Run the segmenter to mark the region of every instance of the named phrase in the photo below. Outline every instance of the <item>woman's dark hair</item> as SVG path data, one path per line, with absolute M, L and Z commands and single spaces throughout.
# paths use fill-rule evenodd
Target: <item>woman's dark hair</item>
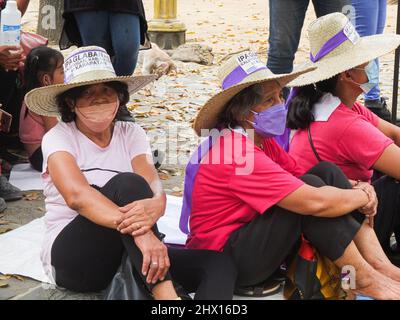
M 218 126 L 222 128 L 234 127 L 240 125 L 246 115 L 257 105 L 263 102 L 263 97 L 264 95 L 263 84 L 255 84 L 244 89 L 234 96 L 227 104 L 224 110 L 220 114 L 218 120 Z
M 76 120 L 76 115 L 71 108 L 71 102 L 74 106 L 77 100 L 81 95 L 90 85 L 85 85 L 87 86 L 82 86 L 71 89 L 57 96 L 57 102 L 59 113 L 60 111 L 62 121 L 68 123 Z M 124 83 L 117 81 L 113 81 L 111 82 L 106 82 L 105 85 L 115 90 L 117 93 L 120 103 L 120 107 L 125 105 L 129 101 L 129 97 L 128 86 Z
M 338 80 L 339 74 L 329 79 L 310 85 L 298 88 L 298 92 L 297 94 L 290 103 L 288 108 L 287 123 L 287 127 L 291 129 L 303 129 L 308 128 L 310 124 L 314 121 L 314 117 L 312 113 L 312 108 L 315 103 L 318 102 L 325 93 L 330 93 L 334 94 Z
M 26 59 L 24 75 L 24 90 L 25 94 L 30 91 L 36 88 L 44 86 L 41 82 L 41 77 L 45 74 L 53 75 L 58 66 L 62 64 L 64 60 L 63 55 L 58 51 L 54 49 L 44 46 L 40 46 L 31 50 Z

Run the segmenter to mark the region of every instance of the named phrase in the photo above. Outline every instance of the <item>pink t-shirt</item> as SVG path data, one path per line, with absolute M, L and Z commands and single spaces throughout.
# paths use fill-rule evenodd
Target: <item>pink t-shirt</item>
M 43 158 L 44 158 L 42 176 L 45 183 L 44 189 L 46 212 L 45 218 L 46 232 L 42 248 L 41 257 L 46 274 L 54 281 L 51 263 L 51 249 L 54 241 L 58 235 L 78 214 L 77 212 L 67 206 L 66 202 L 55 186 L 47 170 L 47 163 L 49 156 L 56 152 L 63 151 L 67 152 L 75 158 L 78 166 L 81 170 L 90 185 L 103 186 L 114 176 L 120 172 L 133 172 L 131 164 L 131 160 L 137 156 L 143 154 L 151 155 L 151 151 L 147 137 L 143 129 L 135 123 L 127 122 L 115 122 L 113 135 L 109 146 L 102 148 L 98 146 L 77 129 L 75 122 L 68 123 L 60 122 L 44 136 L 42 144 Z
M 387 137 L 376 127 L 379 121 L 378 117 L 362 105 L 357 103 L 350 109 L 342 103 L 337 98 L 330 95 L 326 95 L 321 102 L 317 103 L 313 110 L 315 118 L 310 127 L 314 145 L 321 159 L 327 161 L 334 163 L 340 167 L 349 179 L 365 181 L 370 181 L 373 173 L 372 167 L 382 154 L 385 149 L 394 142 Z M 302 169 L 300 174 L 303 174 L 317 164 L 318 161 L 312 150 L 308 137 L 307 130 L 297 130 L 290 144 L 289 153 L 296 161 L 298 166 Z
M 195 249 L 205 249 L 221 251 L 232 232 L 254 219 L 258 214 L 262 214 L 288 195 L 303 185 L 303 182 L 285 170 L 272 159 L 283 159 L 282 150 L 272 138 L 263 142 L 267 152 L 272 151 L 272 155 L 267 155 L 263 150 L 254 145 L 252 141 L 243 134 L 233 131 L 224 133 L 216 142 L 201 164 L 194 184 L 190 220 L 190 234 L 187 241 L 187 247 Z M 291 162 L 292 168 L 296 165 Z
M 25 144 L 41 144 L 42 139 L 46 132 L 44 123 L 42 119 L 39 115 L 33 113 L 27 109 L 25 102 L 24 101 L 21 108 L 20 115 L 19 134 L 21 142 Z

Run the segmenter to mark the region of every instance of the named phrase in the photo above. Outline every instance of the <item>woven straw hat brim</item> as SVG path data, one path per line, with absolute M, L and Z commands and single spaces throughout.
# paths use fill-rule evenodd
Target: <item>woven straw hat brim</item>
M 238 93 L 248 87 L 254 84 L 277 80 L 282 87 L 286 86 L 290 81 L 307 72 L 313 71 L 316 67 L 309 64 L 304 64 L 296 68 L 296 70 L 289 74 L 274 74 L 268 70 L 261 70 L 250 75 L 242 82 L 218 93 L 208 100 L 198 113 L 195 119 L 193 127 L 197 135 L 201 136 L 201 129 L 213 129 L 217 124 L 218 117 L 225 107 L 228 102 Z
M 308 73 L 299 77 L 287 85 L 290 87 L 299 87 L 319 82 L 331 78 L 340 73 L 353 68 L 357 66 L 368 62 L 393 51 L 400 45 L 400 35 L 390 34 L 382 34 L 373 36 L 361 37 L 352 50 L 346 51 L 334 56 L 323 58 L 315 63 L 318 68 L 314 71 Z
M 121 82 L 127 84 L 129 93 L 132 94 L 157 79 L 155 75 L 147 75 L 145 76 L 128 76 L 112 77 L 94 80 L 84 81 L 74 83 L 54 85 L 38 88 L 31 91 L 25 96 L 25 102 L 29 110 L 39 115 L 46 116 L 57 116 L 59 115 L 56 98 L 60 94 L 65 92 L 70 89 L 82 86 L 115 81 Z

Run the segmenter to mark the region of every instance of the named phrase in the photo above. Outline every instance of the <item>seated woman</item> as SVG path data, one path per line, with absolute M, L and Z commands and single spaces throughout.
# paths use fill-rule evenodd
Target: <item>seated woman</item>
M 367 92 L 377 84 L 371 76 L 371 70 L 378 67 L 373 60 L 399 47 L 400 36 L 386 34 L 360 38 L 352 25 L 343 14 L 335 13 L 320 18 L 313 22 L 309 28 L 311 55 L 317 66 L 318 70 L 295 80 L 290 84 L 299 87 L 294 89 L 297 94 L 290 103 L 288 117 L 288 127 L 297 130 L 291 142 L 289 152 L 304 173 L 320 161 L 329 161 L 339 166 L 354 185 L 356 181 L 371 182 L 374 169 L 382 172 L 387 175 L 373 182 L 379 201 L 378 212 L 375 224 L 375 231 L 382 246 L 388 251 L 390 237 L 396 227 L 400 225 L 399 197 L 400 193 L 400 147 L 400 128 L 379 118 L 355 99 L 363 92 Z M 332 38 L 335 34 L 341 34 L 341 42 Z M 323 49 L 333 42 L 330 50 Z
M 194 154 L 187 168 L 186 175 L 183 217 L 190 216 L 190 232 L 187 243 L 188 248 L 213 250 L 228 253 L 235 260 L 238 271 L 237 287 L 256 286 L 271 276 L 294 249 L 302 233 L 320 253 L 330 259 L 339 267 L 350 265 L 355 267 L 357 274 L 357 287 L 355 292 L 379 299 L 400 299 L 400 271 L 387 260 L 372 228 L 362 222 L 366 216 L 370 218 L 376 213 L 376 196 L 371 185 L 361 183 L 353 188 L 340 169 L 332 164 L 324 162 L 315 166 L 299 179 L 294 176 L 298 174 L 297 163 L 271 138 L 284 132 L 286 120 L 286 110 L 280 95 L 283 87 L 292 80 L 309 69 L 302 69 L 291 74 L 274 75 L 252 54 L 248 52 L 231 57 L 221 68 L 220 75 L 223 91 L 210 99 L 201 109 L 194 123 L 196 134 L 201 135 L 202 130 L 212 130 L 209 136 Z
M 24 75 L 25 86 L 24 86 L 25 94 L 33 89 L 45 86 L 60 84 L 64 84 L 64 74 L 63 67 L 64 59 L 62 54 L 58 51 L 45 46 L 41 46 L 31 50 L 26 59 Z M 19 130 L 20 138 L 28 154 L 30 163 L 35 170 L 42 171 L 43 159 L 41 145 L 44 134 L 58 123 L 57 117 L 41 116 L 27 109 L 23 102 L 20 114 Z
M 80 292 L 91 292 L 105 289 L 113 278 L 126 251 L 137 274 L 139 287 L 144 287 L 157 299 L 177 299 L 171 280 L 177 281 L 189 292 L 196 292 L 195 299 L 232 299 L 236 272 L 234 265 L 228 256 L 206 251 L 197 251 L 167 248 L 161 241 L 162 236 L 157 229 L 156 222 L 163 215 L 166 205 L 166 197 L 152 161 L 150 147 L 144 130 L 133 122 L 114 122 L 118 109 L 129 101 L 129 94 L 138 90 L 154 80 L 154 76 L 120 77 L 116 76 L 109 57 L 105 50 L 99 47 L 82 47 L 71 53 L 65 61 L 65 84 L 34 89 L 26 95 L 25 100 L 28 108 L 36 114 L 47 116 L 61 115 L 61 121 L 44 136 L 42 144 L 44 163 L 42 174 L 45 182 L 46 224 L 47 228 L 41 255 L 46 273 L 61 287 Z

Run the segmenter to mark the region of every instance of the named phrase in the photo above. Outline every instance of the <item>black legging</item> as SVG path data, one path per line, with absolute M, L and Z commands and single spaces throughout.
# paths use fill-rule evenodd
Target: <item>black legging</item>
M 383 176 L 372 182 L 378 198 L 378 211 L 375 220 L 374 228 L 380 243 L 385 250 L 388 251 L 390 244 L 390 238 L 394 231 L 396 233 L 396 240 L 400 241 L 400 183 L 395 179 L 388 176 Z
M 342 256 L 344 252 L 360 228 L 365 216 L 357 212 L 334 218 L 324 218 L 297 214 L 276 206 L 274 206 L 263 214 L 259 215 L 249 223 L 237 230 L 231 235 L 224 248 L 224 252 L 229 253 L 235 261 L 238 271 L 237 286 L 249 286 L 258 285 L 270 277 L 293 251 L 298 243 L 302 233 L 321 254 L 335 260 Z M 317 187 L 329 185 L 344 189 L 351 188 L 351 185 L 341 170 L 333 164 L 326 162 L 321 162 L 302 177 L 303 181 L 310 185 Z
M 35 170 L 40 172 L 42 171 L 43 161 L 43 156 L 41 147 L 40 147 L 29 157 L 29 161 L 31 165 Z
M 92 292 L 104 289 L 108 286 L 120 265 L 124 250 L 128 253 L 133 266 L 147 290 L 151 291 L 154 285 L 148 284 L 141 271 L 142 267 L 142 254 L 134 242 L 133 238 L 128 235 L 121 235 L 118 231 L 98 225 L 79 215 L 63 229 L 56 239 L 52 247 L 51 260 L 55 270 L 55 278 L 57 285 L 77 292 Z M 165 279 L 172 279 L 177 282 L 188 292 L 196 292 L 195 299 L 221 299 L 225 300 L 232 299 L 236 274 L 234 263 L 228 255 L 212 251 L 169 248 L 168 252 L 171 263 L 170 272 Z M 153 193 L 145 180 L 141 176 L 131 173 L 123 173 L 113 177 L 104 187 L 99 188 L 100 192 L 120 207 L 137 200 L 152 197 Z M 155 226 L 154 233 L 159 236 Z

